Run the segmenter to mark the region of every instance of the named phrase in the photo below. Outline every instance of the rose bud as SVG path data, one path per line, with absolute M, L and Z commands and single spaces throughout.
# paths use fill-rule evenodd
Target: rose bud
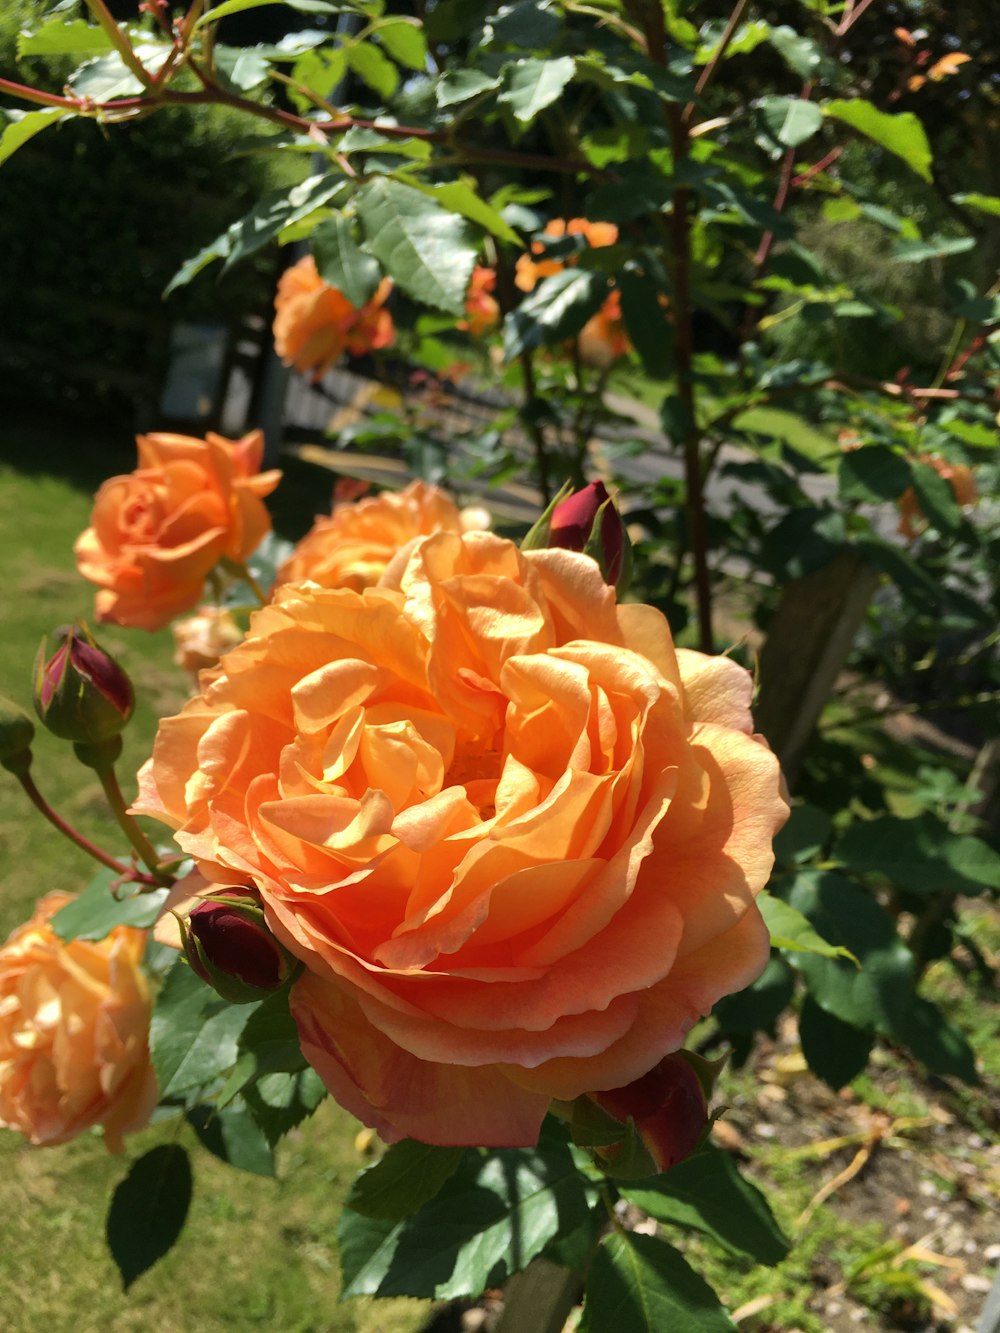
M 225 999 L 236 1004 L 258 1001 L 285 984 L 297 962 L 278 942 L 267 927 L 263 910 L 254 890 L 239 886 L 207 898 L 194 908 L 186 922 L 180 921 L 185 954 L 193 970 Z
M 692 1154 L 699 1145 L 709 1123 L 706 1095 L 699 1073 L 683 1051 L 667 1056 L 645 1075 L 622 1088 L 589 1094 L 595 1103 L 618 1121 L 627 1126 L 631 1120 L 635 1131 L 653 1164 L 650 1173 L 668 1170 Z M 599 1155 L 609 1163 L 613 1175 L 627 1164 L 619 1159 L 622 1149 L 630 1147 L 627 1135 L 624 1143 L 599 1149 Z M 637 1169 L 642 1173 L 641 1160 Z
M 568 482 L 521 543 L 521 550 L 560 547 L 589 555 L 596 561 L 606 581 L 622 592 L 627 586 L 631 573 L 631 545 L 619 512 L 601 481 L 596 481 L 575 492 L 570 492 Z
M 54 654 L 46 661 L 46 639 L 42 641 L 35 663 L 34 698 L 36 712 L 46 727 L 58 737 L 88 746 L 99 745 L 118 736 L 134 712 L 134 694 L 129 678 L 113 658 L 99 647 L 84 625 L 76 625 L 61 633 L 63 639 Z
M 0 695 L 0 766 L 19 776 L 26 774 L 29 770 L 32 762 L 31 745 L 36 729 L 27 714 L 16 703 Z

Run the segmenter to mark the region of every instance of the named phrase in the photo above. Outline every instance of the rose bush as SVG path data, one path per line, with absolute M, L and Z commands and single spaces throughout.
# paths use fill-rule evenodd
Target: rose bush
M 395 328 L 390 314 L 384 307 L 393 286 L 387 278 L 382 280 L 371 300 L 359 308 L 353 305 L 342 292 L 325 282 L 318 272 L 314 258 L 309 254 L 286 270 L 280 278 L 275 303 L 273 330 L 276 352 L 285 363 L 317 380 L 346 352 L 358 356 L 390 346 L 395 339 Z
M 319 518 L 278 572 L 277 584 L 309 580 L 329 588 L 346 587 L 359 591 L 378 582 L 389 562 L 401 548 L 416 538 L 441 530 L 460 531 L 464 525 L 462 515 L 448 493 L 418 479 L 399 492 L 384 492 L 357 502 L 335 505 L 332 515 Z
M 254 618 L 248 638 L 224 658 L 217 676 L 178 716 L 163 721 L 134 809 L 168 823 L 209 882 L 255 886 L 274 934 L 306 965 L 290 996 L 304 1053 L 340 1102 L 390 1141 L 405 1135 L 431 1143 L 532 1144 L 550 1100 L 621 1087 L 649 1072 L 719 998 L 753 981 L 769 957 L 768 933 L 753 901 L 772 865 L 771 839 L 786 815 L 777 761 L 750 727 L 751 677 L 733 661 L 675 649 L 664 617 L 645 605 L 619 605 L 591 558 L 559 548 L 527 552 L 492 534 L 442 532 L 419 541 L 390 565 L 380 586 L 361 592 L 289 584 Z
M 157 1101 L 157 1088 L 148 1052 L 149 996 L 140 965 L 147 933 L 121 925 L 99 942 L 59 940 L 48 922 L 74 895 L 51 893 L 41 900 L 31 921 L 15 930 L 0 950 L 0 1125 L 19 1131 L 35 1145 L 62 1144 L 93 1125 L 101 1125 L 109 1150 L 122 1151 L 122 1136 L 145 1126 Z
M 155 631 L 199 602 L 207 575 L 222 558 L 245 561 L 272 527 L 264 501 L 280 480 L 280 471 L 260 472 L 264 441 L 259 429 L 234 442 L 211 432 L 203 439 L 167 433 L 136 436 L 140 467 L 133 473 L 110 478 L 97 493 L 90 526 L 74 545 L 79 572 L 99 588 L 96 600 L 97 619 Z

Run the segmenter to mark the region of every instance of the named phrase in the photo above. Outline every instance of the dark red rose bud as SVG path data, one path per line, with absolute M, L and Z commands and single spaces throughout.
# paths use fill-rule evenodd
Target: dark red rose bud
M 238 887 L 222 891 L 200 903 L 182 925 L 185 953 L 193 970 L 225 999 L 237 1004 L 257 1001 L 284 985 L 297 962 L 270 933 L 258 897 L 252 889 Z
M 623 1124 L 632 1119 L 635 1130 L 659 1171 L 666 1171 L 689 1156 L 699 1145 L 709 1122 L 706 1095 L 699 1075 L 684 1053 L 678 1052 L 666 1057 L 645 1075 L 622 1088 L 594 1093 L 590 1096 L 601 1108 Z M 604 1150 L 613 1164 L 615 1155 Z
M 627 568 L 628 538 L 621 517 L 603 483 L 598 480 L 558 502 L 553 509 L 549 526 L 548 545 L 582 552 L 592 556 L 598 563 L 607 582 L 618 587 Z
M 46 659 L 46 640 L 41 643 L 35 665 L 34 698 L 36 712 L 46 727 L 57 736 L 88 746 L 100 745 L 119 735 L 134 712 L 134 696 L 130 680 L 117 662 L 96 643 L 85 626 L 75 625 L 64 632 L 61 643 L 52 656 Z

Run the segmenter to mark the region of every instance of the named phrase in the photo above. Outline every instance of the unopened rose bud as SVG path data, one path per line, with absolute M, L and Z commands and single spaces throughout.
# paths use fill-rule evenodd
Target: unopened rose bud
M 98 645 L 84 626 L 69 627 L 53 655 L 46 658 L 46 640 L 42 641 L 35 663 L 34 698 L 36 712 L 46 727 L 56 736 L 88 746 L 100 745 L 119 735 L 134 712 L 134 694 L 128 677 L 115 660 Z
M 0 766 L 19 776 L 26 774 L 30 768 L 32 759 L 31 746 L 35 731 L 34 726 L 27 714 L 16 703 L 0 695 Z
M 708 1125 L 707 1101 L 702 1081 L 685 1053 L 677 1052 L 666 1057 L 645 1075 L 622 1088 L 590 1094 L 593 1101 L 623 1125 L 632 1120 L 637 1135 L 655 1165 L 653 1170 L 666 1171 L 689 1156 L 697 1148 Z M 616 1164 L 616 1154 L 614 1147 L 601 1150 L 613 1168 Z
M 193 970 L 225 999 L 236 1004 L 258 1001 L 283 986 L 297 962 L 278 942 L 268 929 L 260 902 L 252 888 L 237 887 L 225 890 L 201 902 L 182 926 L 185 954 Z
M 556 504 L 552 514 L 549 532 L 549 545 L 584 552 L 597 561 L 608 583 L 617 584 L 623 572 L 626 547 L 628 540 L 621 518 L 603 483 L 598 479 Z

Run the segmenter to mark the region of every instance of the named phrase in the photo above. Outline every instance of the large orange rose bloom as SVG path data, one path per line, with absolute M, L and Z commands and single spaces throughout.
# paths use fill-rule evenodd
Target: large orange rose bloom
M 275 303 L 276 316 L 272 327 L 276 352 L 285 363 L 317 380 L 346 352 L 356 356 L 390 346 L 396 337 L 391 314 L 383 308 L 391 290 L 391 280 L 384 278 L 369 302 L 359 308 L 354 306 L 344 294 L 324 281 L 318 271 L 313 257 L 309 254 L 286 270 L 280 278 Z
M 207 574 L 223 557 L 242 562 L 253 552 L 272 526 L 263 500 L 280 481 L 280 471 L 260 472 L 264 441 L 261 431 L 254 431 L 235 442 L 210 432 L 204 439 L 166 433 L 137 436 L 139 468 L 131 474 L 110 478 L 97 493 L 90 526 L 77 541 L 75 551 L 79 572 L 101 589 L 96 598 L 97 620 L 155 631 L 199 602 Z
M 768 933 L 753 900 L 772 868 L 771 838 L 786 816 L 777 760 L 750 728 L 751 677 L 731 660 L 675 651 L 666 620 L 647 605 L 620 605 L 589 556 L 557 548 L 526 553 L 496 535 L 437 533 L 401 554 L 378 587 L 360 593 L 289 584 L 254 618 L 248 639 L 223 658 L 217 678 L 159 731 L 152 760 L 142 769 L 137 811 L 165 821 L 210 881 L 257 885 L 273 931 L 306 965 L 290 996 L 303 1050 L 339 1102 L 391 1141 L 404 1136 L 439 1144 L 532 1144 L 551 1099 L 622 1087 L 651 1070 L 718 999 L 752 982 L 769 958 Z
M 149 996 L 140 965 L 147 933 L 120 925 L 99 942 L 60 941 L 47 922 L 73 895 L 53 892 L 40 901 L 32 920 L 15 931 L 0 949 L 0 1125 L 19 1131 L 37 1146 L 66 1142 L 93 1125 L 101 1125 L 109 1150 L 121 1152 L 123 1135 L 145 1126 L 157 1101 L 157 1089 L 148 1051 Z
M 460 531 L 463 527 L 462 516 L 452 499 L 440 488 L 417 479 L 400 492 L 387 492 L 352 503 L 336 505 L 331 516 L 319 518 L 278 572 L 277 584 L 309 580 L 328 588 L 347 587 L 359 591 L 376 583 L 395 554 L 414 538 L 442 530 Z

